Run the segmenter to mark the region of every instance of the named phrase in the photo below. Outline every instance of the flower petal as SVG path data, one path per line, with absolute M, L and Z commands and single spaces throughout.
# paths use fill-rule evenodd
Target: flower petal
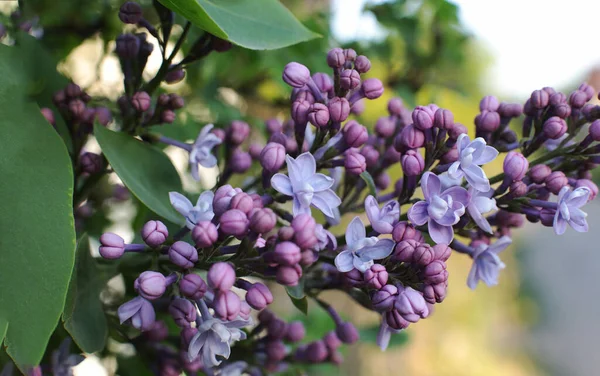
M 476 288 L 478 281 L 477 264 L 476 260 L 474 260 L 471 268 L 468 275 L 467 280 L 467 285 L 470 289 L 474 290 Z
M 118 307 L 118 315 L 121 325 L 126 321 L 132 317 L 140 310 L 143 303 L 144 303 L 144 299 L 139 296 L 127 302 Z
M 409 210 L 407 214 L 409 220 L 414 224 L 418 226 L 424 225 L 429 218 L 427 207 L 428 209 L 428 203 L 425 201 L 419 201 L 414 204 Z
M 354 256 L 353 259 L 353 266 L 362 273 L 366 272 L 374 263 L 373 260 L 365 259 Z
M 492 161 L 498 156 L 499 152 L 494 147 L 490 146 L 485 146 L 481 152 L 481 153 L 474 152 L 474 158 L 473 163 L 480 165 L 482 165 L 488 163 Z
M 311 177 L 316 173 L 316 163 L 315 159 L 311 153 L 305 152 L 298 156 L 295 160 L 296 165 L 299 169 L 301 178 L 304 180 L 308 180 Z
M 477 190 L 481 192 L 488 192 L 490 189 L 490 184 L 485 173 L 482 168 L 472 163 L 468 168 L 464 169 L 465 177 L 468 183 Z
M 488 247 L 488 252 L 490 252 L 494 254 L 497 254 L 505 249 L 512 243 L 512 239 L 507 236 L 503 236 L 499 239 L 493 244 Z
M 345 234 L 346 244 L 351 248 L 357 245 L 359 241 L 366 237 L 366 231 L 365 227 L 360 218 L 357 215 L 350 223 L 347 228 Z
M 294 217 L 301 214 L 311 214 L 311 211 L 310 206 L 303 206 L 300 201 L 295 195 L 293 198 L 293 205 L 292 207 L 293 211 L 293 215 Z
M 353 253 L 347 250 L 344 250 L 335 257 L 334 262 L 337 269 L 341 272 L 348 272 L 354 269 L 353 260 Z
M 271 186 L 277 191 L 287 196 L 293 196 L 292 185 L 289 177 L 280 173 L 276 173 L 278 174 L 273 175 L 271 179 Z
M 376 198 L 371 195 L 370 195 L 366 197 L 365 202 L 365 211 L 370 222 L 372 224 L 377 221 L 378 221 L 380 212 L 378 204 Z
M 196 207 L 200 207 L 202 203 L 206 203 L 209 204 L 208 206 L 212 212 L 212 204 L 214 197 L 214 192 L 209 190 L 205 190 L 207 191 L 202 192 L 198 198 L 196 205 Z
M 368 259 L 373 260 L 378 260 L 383 259 L 387 257 L 392 253 L 395 243 L 392 239 L 380 239 L 375 245 L 363 248 L 357 251 L 357 255 L 364 260 Z
M 469 214 L 476 224 L 483 230 L 488 233 L 493 234 L 493 230 L 492 230 L 491 226 L 487 220 L 482 214 L 477 207 L 475 203 L 471 203 L 471 204 L 467 206 L 467 209 Z
M 341 200 L 337 195 L 336 193 L 329 189 L 325 190 L 320 192 L 315 192 L 313 196 L 313 201 L 315 197 L 317 197 L 325 201 L 330 208 L 333 209 L 339 207 L 341 204 Z
M 376 343 L 380 348 L 383 352 L 384 351 L 386 350 L 389 344 L 391 337 L 392 332 L 391 331 L 385 321 L 385 319 L 383 319 L 377 335 Z
M 311 204 L 323 212 L 323 214 L 327 216 L 328 217 L 334 217 L 334 213 L 331 208 L 328 201 L 327 201 L 322 197 L 317 194 L 314 194 L 311 201 Z
M 591 191 L 586 187 L 579 187 L 572 191 L 569 196 L 566 200 L 568 206 L 571 207 L 578 208 L 586 204 L 589 198 Z
M 459 155 L 461 155 L 463 150 L 467 147 L 469 146 L 470 140 L 470 139 L 467 133 L 463 133 L 458 136 L 456 146 L 457 144 L 457 150 Z
M 440 194 L 441 188 L 441 183 L 439 178 L 434 174 L 428 171 L 424 173 L 421 179 L 421 185 L 424 196 L 426 200 L 431 199 L 429 198 Z
M 186 217 L 193 208 L 192 203 L 183 195 L 177 192 L 169 192 L 169 196 L 171 204 L 175 209 L 178 212 L 183 216 Z
M 310 177 L 307 182 L 313 188 L 315 192 L 319 192 L 330 188 L 334 184 L 334 180 L 331 178 L 321 173 L 317 173 Z
M 452 226 L 443 226 L 432 220 L 429 220 L 428 227 L 429 233 L 433 241 L 437 244 L 450 244 L 453 239 L 454 235 Z
M 217 158 L 212 154 L 208 154 L 208 155 L 200 160 L 199 159 L 199 164 L 207 168 L 211 168 L 217 165 Z
M 467 190 L 463 188 L 458 186 L 454 186 L 449 188 L 440 194 L 443 199 L 446 199 L 446 196 L 450 196 L 454 202 L 459 202 L 465 206 L 467 206 L 470 200 L 470 195 Z
M 560 216 L 560 211 L 557 211 L 554 218 L 553 225 L 554 230 L 557 235 L 563 235 L 566 230 L 567 225 L 567 221 Z

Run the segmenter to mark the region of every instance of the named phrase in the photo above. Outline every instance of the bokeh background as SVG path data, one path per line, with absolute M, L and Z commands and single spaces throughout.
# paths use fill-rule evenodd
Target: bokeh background
M 409 0 L 384 1 L 364 0 L 283 0 L 284 4 L 308 27 L 323 34 L 323 38 L 276 51 L 250 51 L 236 48 L 225 54 L 212 55 L 188 70 L 185 81 L 163 88 L 185 96 L 187 106 L 172 126 L 162 127 L 161 132 L 182 140 L 193 139 L 201 126 L 209 121 L 223 125 L 234 119 L 245 119 L 260 131 L 266 118 L 287 116 L 289 90 L 279 78 L 284 64 L 294 60 L 305 64 L 313 71 L 328 71 L 324 56 L 330 47 L 352 47 L 372 60 L 373 67 L 368 76 L 381 78 L 387 88 L 383 98 L 370 102 L 359 120 L 371 128 L 379 116 L 385 116 L 387 99 L 399 95 L 409 106 L 432 103 L 452 110 L 456 119 L 473 130 L 473 120 L 478 111 L 478 101 L 483 95 L 494 94 L 502 100 L 523 102 L 532 91 L 548 85 L 568 93 L 584 81 L 600 90 L 600 50 L 594 45 L 600 3 L 583 0 L 555 1 Z M 435 313 L 397 337 L 393 347 L 383 354 L 369 338 L 345 351 L 346 361 L 342 367 L 322 366 L 309 369 L 309 374 L 438 376 L 443 375 L 598 375 L 596 355 L 598 350 L 600 303 L 597 297 L 597 270 L 600 263 L 597 234 L 600 227 L 600 206 L 592 202 L 588 207 L 591 233 L 585 234 L 570 232 L 559 238 L 550 229 L 530 225 L 515 234 L 515 246 L 500 255 L 508 267 L 501 273 L 499 286 L 491 288 L 481 285 L 473 292 L 465 285 L 471 259 L 457 254 L 449 260 L 449 297 L 437 307 Z M 25 0 L 26 15 L 39 17 L 35 29 L 58 63 L 58 70 L 92 94 L 113 102 L 122 92 L 122 76 L 114 52 L 114 39 L 123 29 L 116 16 L 120 0 Z M 140 205 L 133 200 L 115 205 L 85 220 L 91 236 L 113 228 L 134 238 L 132 223 L 143 216 Z M 316 338 L 333 327 L 327 315 L 311 305 L 309 318 L 300 317 L 289 304 L 275 309 L 306 321 L 310 337 Z M 377 326 L 377 316 L 351 303 L 346 297 L 334 295 L 335 306 L 365 329 Z M 77 375 L 114 374 L 114 361 L 91 357 L 76 368 Z M 174 150 L 167 150 L 183 175 L 185 188 L 194 192 L 202 189 L 185 175 L 185 165 Z M 147 73 L 149 78 L 159 67 L 159 55 L 151 57 Z M 0 1 L 0 10 L 9 15 L 18 1 Z M 151 22 L 153 15 L 151 1 L 141 1 Z M 490 173 L 501 168 L 500 162 L 490 167 Z

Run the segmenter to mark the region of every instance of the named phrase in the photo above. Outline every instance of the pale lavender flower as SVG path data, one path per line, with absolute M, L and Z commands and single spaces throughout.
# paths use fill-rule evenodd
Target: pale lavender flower
M 478 226 L 483 230 L 491 234 L 493 233 L 491 226 L 483 214 L 494 210 L 498 210 L 495 199 L 489 197 L 493 191 L 484 192 L 480 192 L 473 188 L 469 188 L 470 198 L 469 205 L 466 207 L 469 214 Z
M 195 206 L 192 205 L 191 201 L 181 194 L 177 192 L 170 192 L 169 195 L 170 201 L 175 210 L 181 214 L 186 220 L 186 225 L 191 231 L 199 221 L 211 221 L 214 216 L 213 207 L 213 203 L 214 193 L 211 191 L 204 191 L 199 197 Z
M 237 362 L 230 363 L 220 368 L 215 374 L 215 375 L 222 376 L 241 376 L 244 370 L 248 367 L 248 363 L 247 363 L 243 361 L 235 361 Z
M 375 260 L 379 260 L 388 257 L 391 253 L 395 243 L 390 239 L 379 239 L 376 237 L 367 237 L 365 226 L 357 215 L 348 226 L 345 234 L 347 249 L 338 254 L 334 261 L 337 268 L 340 272 L 348 272 L 356 268 L 358 270 L 363 273 L 373 265 Z
M 509 237 L 503 236 L 493 244 L 489 245 L 482 243 L 475 247 L 471 256 L 473 260 L 473 264 L 467 279 L 468 288 L 475 289 L 479 280 L 483 281 L 488 286 L 493 286 L 498 284 L 498 277 L 500 270 L 504 269 L 505 265 L 498 256 L 498 253 L 502 251 L 510 245 L 512 241 Z
M 201 323 L 196 334 L 191 339 L 188 350 L 188 354 L 190 361 L 194 360 L 197 356 L 201 355 L 203 364 L 208 367 L 214 367 L 219 365 L 223 359 L 218 359 L 217 356 L 228 359 L 231 353 L 231 344 L 240 340 L 246 339 L 246 333 L 241 328 L 250 325 L 250 321 L 245 320 L 222 321 L 215 318 L 208 318 Z
M 499 153 L 495 148 L 486 145 L 485 140 L 480 137 L 471 141 L 468 135 L 465 133 L 459 136 L 457 140 L 457 144 L 459 159 L 451 165 L 448 171 L 450 177 L 456 179 L 464 176 L 469 184 L 481 192 L 486 192 L 490 190 L 490 183 L 484 171 L 480 166 L 490 162 L 496 158 Z
M 441 190 L 443 191 L 450 187 L 462 185 L 463 177 L 457 178 L 451 178 L 448 172 L 445 172 L 438 175 L 437 175 L 440 180 L 441 184 Z
M 428 228 L 431 238 L 438 244 L 450 244 L 454 236 L 454 232 L 452 226 L 458 222 L 461 216 L 465 213 L 465 209 L 469 202 L 470 196 L 468 192 L 463 188 L 458 186 L 450 187 L 442 192 L 440 179 L 434 174 L 430 172 L 427 172 L 422 175 L 421 186 L 425 200 L 416 203 L 408 210 L 408 217 L 412 223 L 418 226 L 428 223 Z
M 586 220 L 587 214 L 580 209 L 584 205 L 587 203 L 591 191 L 586 187 L 580 187 L 571 191 L 569 187 L 565 186 L 560 191 L 558 195 L 558 206 L 555 213 L 553 227 L 557 235 L 562 235 L 565 231 L 568 223 L 576 232 L 588 232 L 588 225 Z
M 383 317 L 380 327 L 379 331 L 377 336 L 376 343 L 382 351 L 386 350 L 389 344 L 392 334 L 398 333 L 402 330 L 397 330 L 390 328 L 385 319 Z
M 146 331 L 152 329 L 156 318 L 154 309 L 151 303 L 147 300 L 140 296 L 139 296 L 119 306 L 117 313 L 121 324 L 128 322 L 135 328 L 142 331 Z
M 334 211 L 341 203 L 340 199 L 331 188 L 334 183 L 333 179 L 321 173 L 316 173 L 316 162 L 312 154 L 307 152 L 300 155 L 295 159 L 287 155 L 286 159 L 289 177 L 280 173 L 274 175 L 271 179 L 271 183 L 272 187 L 282 194 L 293 197 L 293 215 L 296 216 L 303 213 L 310 214 L 310 206 L 312 205 L 323 212 L 327 217 L 335 217 Z
M 213 124 L 209 124 L 204 126 L 200 132 L 191 148 L 189 155 L 189 160 L 190 168 L 193 178 L 198 182 L 200 179 L 198 168 L 199 165 L 209 168 L 214 167 L 217 163 L 217 159 L 212 153 L 212 149 L 217 145 L 221 144 L 222 140 L 214 134 L 210 132 L 214 126 Z
M 333 250 L 337 248 L 337 240 L 335 236 L 329 231 L 324 228 L 321 224 L 316 224 L 314 232 L 317 239 L 317 243 L 313 250 L 320 251 L 325 249 L 329 249 Z
M 377 201 L 374 196 L 369 195 L 365 201 L 365 210 L 369 220 L 374 230 L 382 234 L 391 234 L 393 227 L 399 220 L 400 212 L 400 204 L 395 200 L 389 201 L 380 209 Z

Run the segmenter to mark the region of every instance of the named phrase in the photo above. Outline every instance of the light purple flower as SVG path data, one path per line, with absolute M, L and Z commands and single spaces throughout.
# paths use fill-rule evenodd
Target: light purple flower
M 337 248 L 337 240 L 335 236 L 329 231 L 325 229 L 321 224 L 316 224 L 314 232 L 317 239 L 317 243 L 314 248 L 314 250 L 319 251 L 326 249 L 330 249 L 333 250 Z
M 217 145 L 221 144 L 222 140 L 214 134 L 210 132 L 214 126 L 213 124 L 209 124 L 204 126 L 200 132 L 191 148 L 189 155 L 189 160 L 190 168 L 193 178 L 198 182 L 200 179 L 198 168 L 199 165 L 210 168 L 215 166 L 217 163 L 217 159 L 212 153 L 212 149 Z
M 576 232 L 588 232 L 588 225 L 586 220 L 587 214 L 580 209 L 584 205 L 587 203 L 591 191 L 586 187 L 580 187 L 571 191 L 569 187 L 565 186 L 560 191 L 558 195 L 558 206 L 555 213 L 553 227 L 557 235 L 562 235 L 565 231 L 568 223 Z
M 365 210 L 369 220 L 374 230 L 382 234 L 391 234 L 393 227 L 399 220 L 400 212 L 400 204 L 395 200 L 389 201 L 380 209 L 377 201 L 374 196 L 369 195 L 365 201 Z
M 363 273 L 373 265 L 375 260 L 383 259 L 391 254 L 395 243 L 390 239 L 379 239 L 376 237 L 366 237 L 366 230 L 364 225 L 357 215 L 348 226 L 345 234 L 347 249 L 338 254 L 334 261 L 337 268 L 341 272 L 348 272 L 356 268 L 358 270 Z
M 505 264 L 498 258 L 498 253 L 502 251 L 510 245 L 512 241 L 509 237 L 503 236 L 493 244 L 489 246 L 483 243 L 477 246 L 471 256 L 473 260 L 473 264 L 467 279 L 468 288 L 475 289 L 479 280 L 483 281 L 488 286 L 493 286 L 498 284 L 498 279 L 499 271 L 505 268 Z
M 463 181 L 463 177 L 457 178 L 451 178 L 448 172 L 445 172 L 438 175 L 437 175 L 440 180 L 441 184 L 441 190 L 443 191 L 447 189 L 448 188 L 455 186 L 461 186 Z
M 230 363 L 220 368 L 215 375 L 220 376 L 241 376 L 244 370 L 248 367 L 248 363 L 247 363 L 243 361 L 235 361 L 237 362 Z
M 152 329 L 156 318 L 154 309 L 151 303 L 147 300 L 140 296 L 139 296 L 119 306 L 117 313 L 121 324 L 129 321 L 134 328 L 142 331 L 146 331 Z
M 454 236 L 454 234 L 452 226 L 459 222 L 461 216 L 465 213 L 465 209 L 469 202 L 470 196 L 468 192 L 463 188 L 458 186 L 451 187 L 441 192 L 441 181 L 436 175 L 430 172 L 427 172 L 422 175 L 421 186 L 425 200 L 416 203 L 408 210 L 408 217 L 412 223 L 418 226 L 428 223 L 428 228 L 431 238 L 438 244 L 450 244 Z
M 491 190 L 487 192 L 478 192 L 475 188 L 471 188 L 469 191 L 471 197 L 467 210 L 469 214 L 478 226 L 483 230 L 491 234 L 493 233 L 491 226 L 483 214 L 494 210 L 498 210 L 495 199 L 488 197 L 492 192 Z
M 218 366 L 222 361 L 222 359 L 218 359 L 217 356 L 228 359 L 231 353 L 231 344 L 240 340 L 246 339 L 246 333 L 241 328 L 250 325 L 250 321 L 245 320 L 222 321 L 215 318 L 210 318 L 199 324 L 198 331 L 191 339 L 188 350 L 188 354 L 190 361 L 194 360 L 197 356 L 201 355 L 203 364 L 208 367 Z
M 392 334 L 398 333 L 402 330 L 396 330 L 389 327 L 385 319 L 383 317 L 380 327 L 379 331 L 377 336 L 376 343 L 380 348 L 384 352 L 387 348 Z
M 565 134 L 557 139 L 549 139 L 544 142 L 544 146 L 548 151 L 552 151 L 556 150 L 559 146 L 569 135 L 570 134 L 566 133 Z M 575 144 L 574 140 L 570 140 L 563 146 L 566 147 L 571 146 Z
M 465 133 L 459 136 L 457 140 L 457 146 L 459 157 L 457 161 L 452 164 L 448 170 L 449 176 L 454 179 L 465 177 L 468 183 L 479 191 L 486 192 L 490 190 L 490 183 L 484 171 L 480 166 L 490 162 L 496 158 L 499 153 L 495 148 L 486 145 L 485 140 L 480 137 L 471 141 L 468 135 Z
M 170 192 L 169 195 L 170 201 L 172 205 L 186 220 L 186 225 L 191 231 L 199 221 L 211 221 L 214 216 L 213 207 L 213 203 L 214 193 L 211 191 L 204 191 L 199 197 L 195 206 L 192 205 L 191 201 L 181 194 L 177 192 Z
M 310 214 L 310 204 L 323 212 L 327 217 L 335 217 L 334 211 L 342 202 L 331 188 L 334 183 L 333 179 L 321 173 L 316 173 L 316 162 L 312 154 L 307 152 L 300 155 L 295 159 L 287 155 L 286 159 L 289 177 L 280 173 L 275 174 L 271 179 L 271 185 L 279 192 L 285 195 L 293 197 L 293 215 L 296 216 L 303 213 Z

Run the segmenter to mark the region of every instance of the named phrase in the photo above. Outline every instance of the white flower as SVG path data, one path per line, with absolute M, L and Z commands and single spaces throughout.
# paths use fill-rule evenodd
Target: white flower
M 499 153 L 495 148 L 486 145 L 485 139 L 479 137 L 472 141 L 466 133 L 459 135 L 457 142 L 457 146 L 459 155 L 459 159 L 451 165 L 448 171 L 449 176 L 454 179 L 465 177 L 468 183 L 480 192 L 486 192 L 490 190 L 490 184 L 484 170 L 479 166 L 490 162 L 496 158 Z
M 200 165 L 208 168 L 213 167 L 217 164 L 217 159 L 212 153 L 212 149 L 223 141 L 214 134 L 210 132 L 214 126 L 210 123 L 202 128 L 193 145 L 189 154 L 189 159 L 190 169 L 193 177 L 196 181 L 200 180 L 198 165 Z
M 203 221 L 211 221 L 214 216 L 213 207 L 213 203 L 214 193 L 211 191 L 204 191 L 199 197 L 195 206 L 184 196 L 177 192 L 170 192 L 169 195 L 170 201 L 172 205 L 186 220 L 186 225 L 190 230 L 194 228 L 197 223 Z

